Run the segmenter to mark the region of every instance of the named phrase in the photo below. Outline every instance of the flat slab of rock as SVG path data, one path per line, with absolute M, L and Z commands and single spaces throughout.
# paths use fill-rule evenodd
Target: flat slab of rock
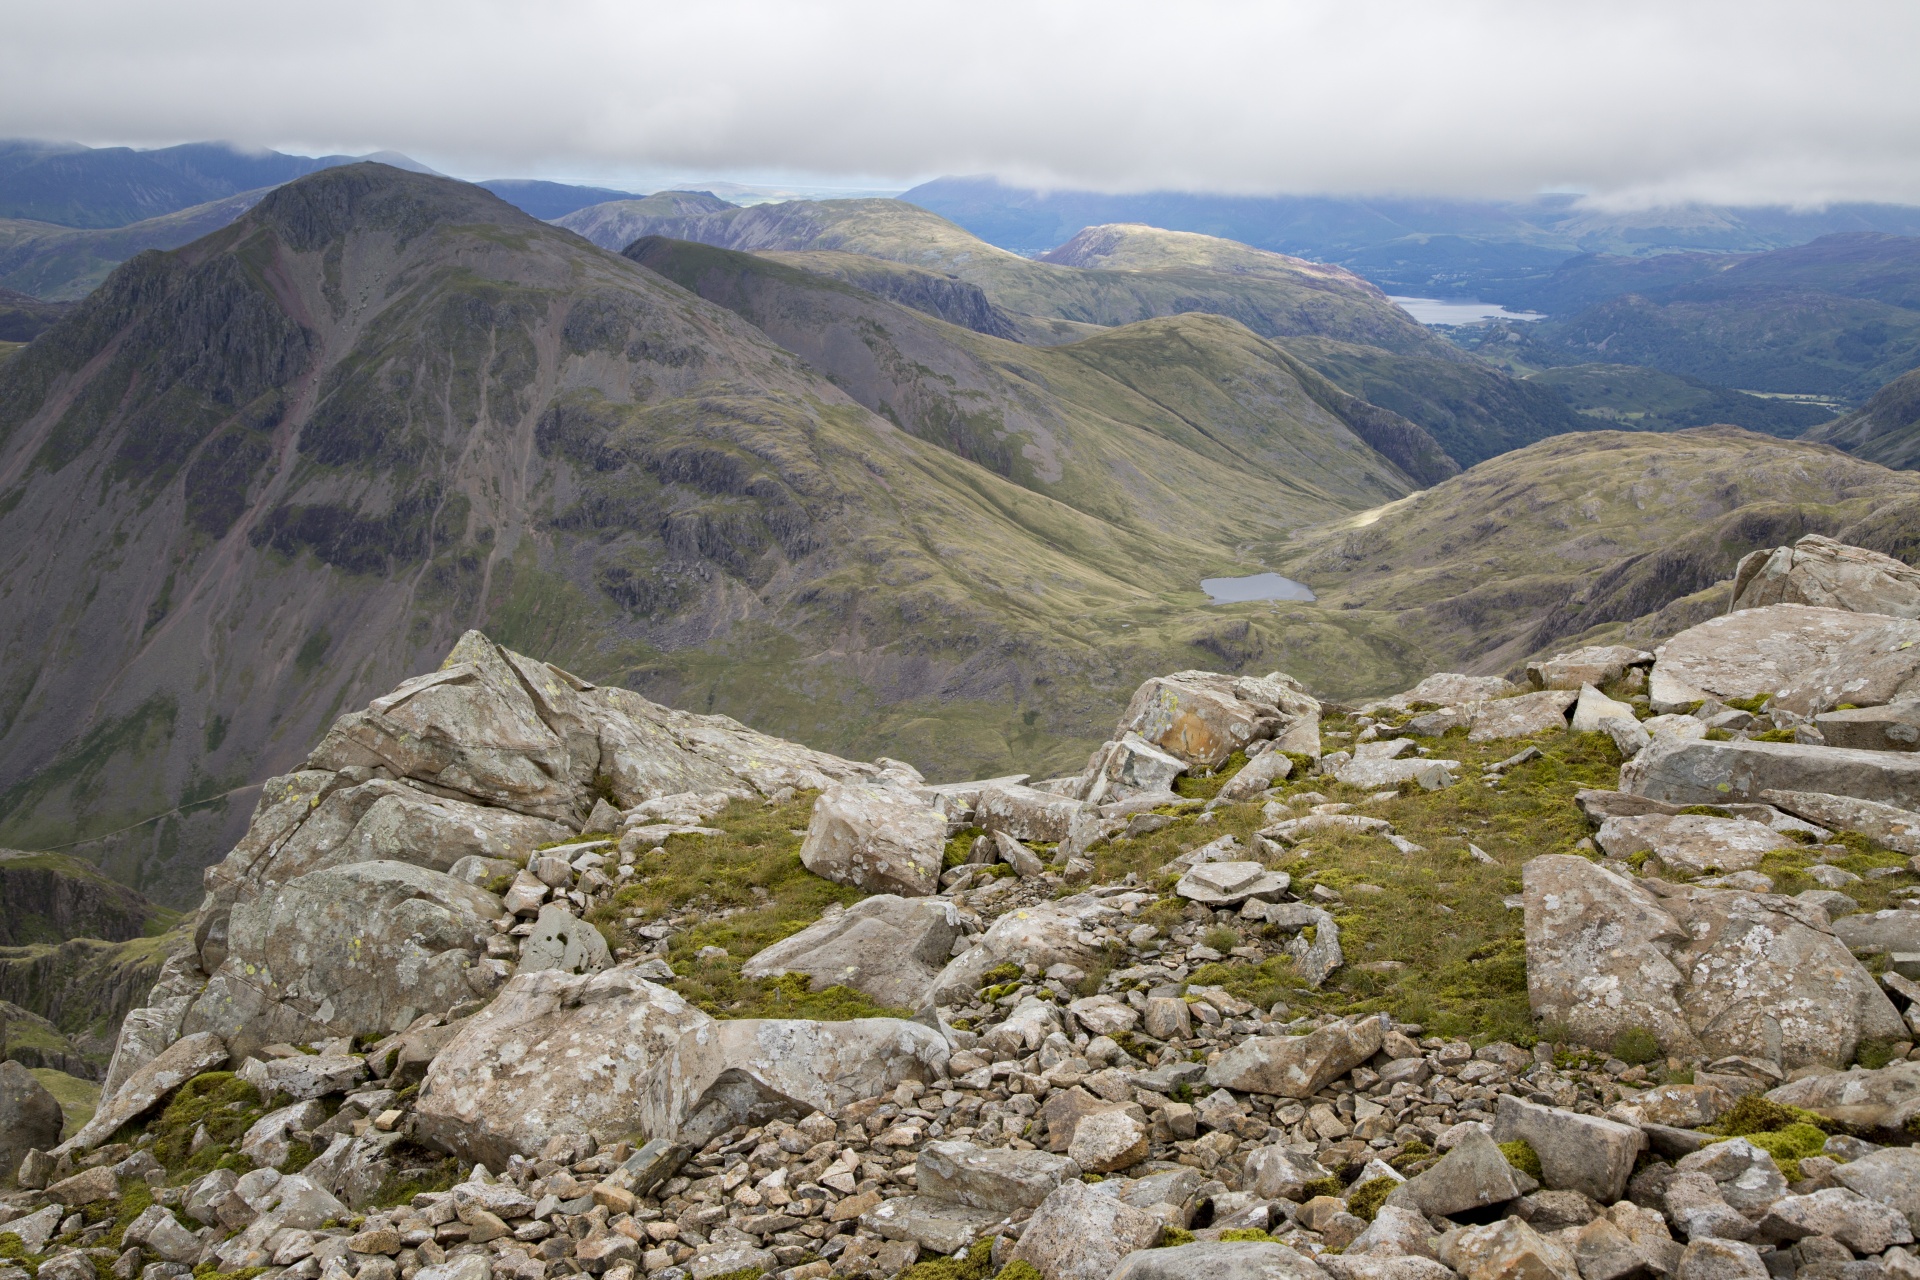
M 1843 748 L 1889 751 L 1920 751 L 1920 700 L 1907 700 L 1883 705 L 1825 712 L 1815 717 L 1815 725 L 1828 745 Z
M 1428 791 L 1438 790 L 1455 784 L 1460 764 L 1457 760 L 1426 758 L 1353 759 L 1334 772 L 1336 780 L 1346 784 L 1369 789 L 1396 788 L 1407 783 L 1413 783 Z
M 139 1069 L 109 1098 L 104 1100 L 88 1123 L 50 1152 L 55 1156 L 90 1151 L 125 1124 L 148 1113 L 166 1099 L 178 1087 L 195 1076 L 224 1066 L 230 1057 L 224 1041 L 208 1032 L 184 1036 Z
M 1766 790 L 1761 795 L 1768 803 L 1811 822 L 1834 829 L 1848 829 L 1858 831 L 1902 853 L 1920 856 L 1920 812 L 1883 803 L 1824 793 L 1790 790 Z
M 1880 625 L 1853 637 L 1823 662 L 1802 671 L 1781 688 L 1769 705 L 1804 716 L 1813 715 L 1843 706 L 1864 707 L 1920 699 L 1920 620 L 1880 620 Z
M 1088 810 L 1086 803 L 1072 797 L 1025 786 L 1002 786 L 983 789 L 975 803 L 975 823 L 990 833 L 1002 833 L 1021 841 L 1059 842 L 1067 839 L 1072 830 L 1075 818 Z
M 1920 754 L 1853 750 L 1788 743 L 1748 741 L 1656 741 L 1621 769 L 1622 790 L 1679 805 L 1759 802 L 1768 790 L 1816 792 L 1874 801 L 1906 809 L 1920 809 Z
M 841 984 L 863 992 L 887 1006 L 917 1009 L 925 1003 L 937 978 L 951 957 L 952 947 L 962 931 L 958 911 L 949 900 L 881 894 L 865 898 L 843 910 L 834 909 L 810 926 L 752 956 L 741 969 L 742 976 L 754 979 L 798 972 L 810 976 L 813 991 Z
M 986 984 L 985 975 L 1001 964 L 1036 965 L 1042 972 L 1060 962 L 1085 968 L 1099 952 L 1098 940 L 1090 930 L 1118 915 L 1116 909 L 1088 896 L 1012 909 L 999 916 L 973 946 L 947 964 L 934 984 L 933 998 L 945 1002 L 971 995 Z
M 1649 815 L 1605 819 L 1594 839 L 1609 857 L 1624 858 L 1646 850 L 1668 869 L 1692 876 L 1754 869 L 1773 850 L 1788 847 L 1792 842 L 1770 827 L 1750 820 L 1696 815 Z
M 1905 1217 L 1911 1229 L 1920 1228 L 1920 1150 L 1910 1147 L 1888 1147 L 1839 1166 L 1834 1175 L 1842 1185 L 1881 1204 L 1895 1209 Z
M 1524 691 L 1500 676 L 1475 676 L 1453 673 L 1437 673 L 1426 677 L 1411 689 L 1390 698 L 1363 705 L 1361 710 L 1369 714 L 1385 709 L 1407 712 L 1422 703 L 1438 707 L 1461 707 L 1473 703 L 1506 698 Z
M 1133 1207 L 1112 1196 L 1100 1195 L 1077 1180 L 1063 1182 L 1033 1214 L 1010 1259 L 1029 1263 L 1048 1280 L 1108 1280 L 1124 1258 L 1138 1250 L 1151 1248 L 1161 1233 L 1162 1221 L 1157 1215 Z
M 1275 1242 L 1241 1241 L 1199 1241 L 1173 1247 L 1142 1250 L 1128 1255 L 1111 1276 L 1111 1280 L 1319 1280 L 1327 1274 L 1319 1265 L 1286 1246 Z
M 1347 831 L 1383 835 L 1392 830 L 1391 824 L 1383 819 L 1356 814 L 1311 813 L 1298 818 L 1286 819 L 1261 829 L 1258 834 L 1289 844 L 1297 843 L 1320 831 Z
M 1765 1095 L 1771 1100 L 1803 1108 L 1869 1130 L 1880 1128 L 1898 1129 L 1911 1117 L 1920 1113 L 1920 1061 L 1899 1061 L 1879 1069 L 1815 1075 L 1777 1087 Z
M 1270 870 L 1257 861 L 1204 862 L 1186 872 L 1173 888 L 1177 895 L 1205 905 L 1224 907 L 1236 906 L 1252 898 L 1273 899 L 1284 893 L 1292 882 L 1289 873 Z
M 916 1164 L 916 1186 L 922 1194 L 1003 1214 L 1039 1206 L 1063 1181 L 1076 1177 L 1080 1171 L 1071 1159 L 1046 1152 L 985 1148 L 961 1141 L 934 1141 L 922 1148 Z
M 1724 700 L 1777 694 L 1804 673 L 1822 665 L 1850 641 L 1883 625 L 1887 619 L 1836 609 L 1787 603 L 1729 613 L 1678 633 L 1661 646 L 1649 679 L 1650 704 L 1656 713 L 1684 710 L 1710 697 Z
M 1647 1143 L 1637 1126 L 1528 1102 L 1509 1094 L 1501 1094 L 1497 1102 L 1494 1135 L 1495 1143 L 1524 1140 L 1533 1147 L 1541 1162 L 1543 1181 L 1548 1188 L 1581 1192 L 1606 1205 L 1621 1198 L 1637 1158 Z
M 1591 684 L 1579 686 L 1578 697 L 1571 719 L 1571 728 L 1577 732 L 1600 732 L 1604 721 L 1611 719 L 1621 719 L 1637 723 L 1632 706 L 1608 697 Z
M 1874 912 L 1849 914 L 1833 921 L 1832 930 L 1851 950 L 1864 953 L 1879 952 L 1902 952 L 1920 950 L 1920 909 L 1888 909 Z
M 1536 689 L 1579 689 L 1584 685 L 1601 686 L 1622 676 L 1630 666 L 1651 666 L 1654 654 L 1627 646 L 1588 646 L 1547 659 L 1530 662 L 1526 669 L 1528 681 Z
M 862 1226 L 890 1240 L 911 1240 L 932 1253 L 951 1254 L 967 1247 L 994 1225 L 1004 1220 L 1004 1214 L 923 1195 L 909 1195 L 887 1199 L 862 1214 L 859 1220 Z
M 1470 742 L 1524 737 L 1543 732 L 1565 730 L 1567 711 L 1579 696 L 1573 691 L 1551 689 L 1487 702 L 1475 714 L 1468 736 Z

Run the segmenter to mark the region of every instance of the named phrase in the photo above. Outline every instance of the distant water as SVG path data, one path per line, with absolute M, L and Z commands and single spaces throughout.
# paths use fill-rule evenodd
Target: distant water
M 1459 325 L 1491 320 L 1533 321 L 1546 319 L 1545 313 L 1511 311 L 1499 305 L 1464 300 L 1390 296 L 1390 300 L 1406 311 L 1419 323 L 1427 325 Z
M 1269 572 L 1248 576 L 1203 579 L 1200 584 L 1210 597 L 1212 603 L 1223 603 L 1271 600 L 1314 601 L 1316 597 L 1313 591 L 1303 584 L 1274 573 Z

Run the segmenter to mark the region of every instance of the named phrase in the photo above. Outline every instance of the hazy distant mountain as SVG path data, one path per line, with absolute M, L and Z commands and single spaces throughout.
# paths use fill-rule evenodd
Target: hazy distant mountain
M 1887 383 L 1858 410 L 1806 431 L 1804 438 L 1834 445 L 1860 457 L 1894 468 L 1920 471 L 1920 369 L 1914 369 Z
M 92 148 L 73 143 L 14 140 L 0 142 L 0 218 L 25 219 L 78 228 L 119 227 L 248 191 L 274 186 L 322 169 L 363 160 L 374 160 L 404 169 L 431 172 L 417 162 L 391 151 L 362 156 L 302 157 L 265 150 L 249 151 L 222 143 L 195 143 L 160 149 Z
M 545 220 L 552 220 L 585 207 L 612 201 L 636 200 L 644 198 L 631 192 L 537 180 L 500 179 L 483 182 L 477 184 L 530 215 Z
M 271 188 L 249 191 L 121 227 L 82 229 L 20 219 L 0 219 L 0 285 L 49 300 L 80 299 L 101 283 L 118 264 L 148 249 L 175 249 L 226 225 L 259 202 Z
M 5 288 L 0 286 L 0 343 L 22 343 L 31 341 L 70 309 L 68 304 L 47 301 Z
M 990 178 L 946 177 L 915 187 L 900 197 L 945 216 L 997 246 L 1034 255 L 1064 243 L 1089 225 L 1128 222 L 1222 237 L 1262 248 L 1346 266 L 1395 293 L 1474 298 L 1523 306 L 1526 292 L 1572 255 L 1597 253 L 1638 256 L 1679 251 L 1752 252 L 1797 245 L 1824 235 L 1858 231 L 1920 236 L 1920 207 L 1852 203 L 1808 210 L 1773 207 L 1690 206 L 1615 212 L 1584 208 L 1573 196 L 1548 196 L 1521 203 L 1430 198 L 1246 197 L 1174 192 L 1121 195 L 1012 187 Z

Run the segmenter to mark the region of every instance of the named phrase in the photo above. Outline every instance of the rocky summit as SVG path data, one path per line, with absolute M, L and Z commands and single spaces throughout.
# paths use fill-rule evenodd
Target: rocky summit
M 145 1004 L 125 1017 L 92 1117 L 72 1120 L 26 1069 L 0 1063 L 10 1189 L 0 1193 L 0 1280 L 495 1280 L 909 1276 L 916 1280 L 1152 1280 L 1206 1276 L 1370 1280 L 1920 1277 L 1920 756 L 1914 570 L 1872 551 L 1812 535 L 1742 562 L 1725 612 L 1649 648 L 1591 644 L 1532 662 L 1526 681 L 1447 672 L 1357 708 L 1317 698 L 1291 675 L 1176 671 L 1142 682 L 1078 774 L 933 784 L 898 760 L 853 761 L 594 683 L 469 630 L 442 665 L 335 719 L 297 770 L 267 782 L 244 836 L 214 867 Z

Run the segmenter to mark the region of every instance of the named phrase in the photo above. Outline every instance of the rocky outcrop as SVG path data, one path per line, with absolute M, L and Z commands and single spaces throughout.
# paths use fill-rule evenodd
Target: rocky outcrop
M 1629 793 L 1677 805 L 1760 803 L 1768 791 L 1815 792 L 1884 804 L 1907 810 L 1920 809 L 1920 754 L 1851 750 L 1792 743 L 1663 739 L 1657 741 L 1621 768 L 1621 788 Z
M 1648 681 L 1651 706 L 1656 713 L 1686 709 L 1710 697 L 1722 700 L 1777 694 L 1838 655 L 1849 643 L 1882 629 L 1891 621 L 1883 616 L 1796 604 L 1773 604 L 1763 608 L 1743 609 L 1682 631 L 1660 646 Z
M 933 986 L 952 955 L 955 942 L 966 934 L 966 924 L 950 900 L 935 898 L 910 899 L 879 893 L 844 909 L 834 908 L 812 925 L 753 956 L 741 969 L 743 977 L 758 978 L 798 972 L 809 976 L 814 991 L 841 984 L 867 994 L 883 1005 L 916 1009 L 926 1003 Z
M 847 783 L 828 788 L 816 802 L 800 855 L 803 864 L 817 875 L 873 893 L 915 897 L 936 893 L 947 832 L 947 820 L 905 788 L 867 783 Z
M 0 850 L 0 946 L 54 943 L 81 937 L 117 942 L 142 937 L 151 921 L 167 917 L 139 893 L 106 878 L 90 865 L 65 855 Z
M 1890 1002 L 1833 932 L 1823 909 L 1780 896 L 1723 890 L 1652 887 L 1575 856 L 1536 857 L 1523 868 L 1529 999 L 1537 1019 L 1567 1027 L 1579 1041 L 1606 1048 L 1630 1028 L 1651 1033 L 1668 1054 L 1746 1055 L 1792 1065 L 1849 1063 L 1861 1041 L 1904 1036 L 1905 1026 Z
M 30 1150 L 51 1148 L 59 1142 L 64 1122 L 59 1103 L 29 1071 L 16 1062 L 0 1060 L 0 1181 L 8 1180 Z
M 1735 570 L 1731 611 L 1781 604 L 1794 604 L 1841 609 L 1861 613 L 1920 619 L 1920 571 L 1892 557 L 1817 534 L 1808 534 L 1790 546 L 1755 551 L 1742 558 Z

